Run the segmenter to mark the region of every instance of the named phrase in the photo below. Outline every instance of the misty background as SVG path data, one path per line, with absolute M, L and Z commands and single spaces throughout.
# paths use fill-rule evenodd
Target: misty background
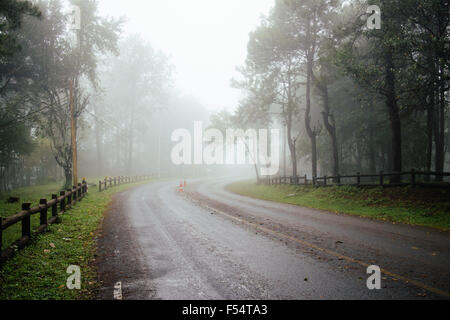
M 69 101 L 69 80 L 73 80 L 77 127 L 79 177 L 94 179 L 107 176 L 152 174 L 157 176 L 181 178 L 230 174 L 254 176 L 254 167 L 206 166 L 174 166 L 169 158 L 175 143 L 170 140 L 173 131 L 182 127 L 193 132 L 194 121 L 202 121 L 205 128 L 278 128 L 282 130 L 280 175 L 314 176 L 363 172 L 370 173 L 408 170 L 414 168 L 441 172 L 449 168 L 448 63 L 448 2 L 427 0 L 418 11 L 418 1 L 375 1 L 383 8 L 382 30 L 366 30 L 368 1 L 296 0 L 167 1 L 71 0 L 35 0 L 26 8 L 16 24 L 8 22 L 2 34 L 10 36 L 15 42 L 2 42 L 0 101 L 1 108 L 0 135 L 0 191 L 51 181 L 64 181 L 67 186 L 72 179 Z M 81 31 L 72 30 L 70 26 L 71 4 L 81 7 Z

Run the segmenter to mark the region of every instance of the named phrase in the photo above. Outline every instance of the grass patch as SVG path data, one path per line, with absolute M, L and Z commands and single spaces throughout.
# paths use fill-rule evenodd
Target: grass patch
M 272 201 L 325 210 L 341 214 L 348 214 L 381 220 L 435 228 L 446 231 L 450 229 L 450 190 L 446 189 L 403 187 L 384 188 L 380 187 L 372 188 L 360 188 L 347 186 L 341 187 L 316 188 L 305 186 L 273 186 L 259 185 L 251 181 L 233 183 L 227 187 L 229 191 L 250 197 Z
M 20 251 L 12 258 L 5 263 L 0 271 L 0 300 L 83 300 L 95 298 L 95 292 L 99 285 L 97 281 L 97 273 L 93 263 L 96 255 L 96 242 L 97 232 L 111 198 L 116 193 L 140 184 L 149 183 L 147 182 L 137 183 L 118 186 L 99 193 L 95 188 L 91 188 L 87 196 L 68 212 L 61 216 L 62 222 L 51 226 L 45 234 L 35 235 L 31 245 Z M 25 200 L 35 203 L 42 197 L 46 196 L 46 189 L 51 194 L 58 189 L 58 185 L 51 185 L 29 188 L 14 191 L 21 196 L 21 202 Z M 82 290 L 68 290 L 66 286 L 68 275 L 66 271 L 69 265 L 78 265 L 81 269 Z M 2 248 L 5 248 L 6 241 L 17 240 L 20 236 L 20 223 L 17 230 L 13 228 L 7 229 L 4 233 L 5 241 Z M 33 225 L 39 224 L 39 216 Z M 3 210 L 3 203 L 0 210 Z

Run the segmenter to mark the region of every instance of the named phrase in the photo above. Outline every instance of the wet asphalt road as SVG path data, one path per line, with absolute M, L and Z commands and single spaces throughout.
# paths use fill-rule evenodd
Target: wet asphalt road
M 176 182 L 159 182 L 132 189 L 117 196 L 104 223 L 104 234 L 99 244 L 99 268 L 103 285 L 99 298 L 112 300 L 113 284 L 121 281 L 124 299 L 174 299 L 179 300 L 222 299 L 446 299 L 450 290 L 450 233 L 382 222 L 242 197 L 225 190 L 225 186 L 233 180 L 225 179 L 198 180 L 188 187 L 185 194 L 177 192 Z M 366 272 L 367 265 L 378 265 L 383 269 L 381 290 L 367 290 L 366 281 L 369 276 Z

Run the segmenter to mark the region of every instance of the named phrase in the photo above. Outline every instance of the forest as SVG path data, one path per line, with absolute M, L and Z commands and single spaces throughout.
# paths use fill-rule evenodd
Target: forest
M 123 35 L 122 28 L 125 19 L 100 16 L 97 2 L 90 0 L 72 0 L 71 4 L 80 7 L 82 15 L 80 30 L 73 30 L 71 26 L 72 12 L 64 1 L 56 0 L 21 1 L 7 0 L 1 2 L 0 9 L 1 22 L 0 29 L 0 192 L 4 192 L 15 188 L 64 180 L 65 187 L 72 184 L 72 167 L 71 118 L 69 109 L 70 83 L 73 82 L 73 98 L 77 133 L 80 176 L 103 176 L 157 173 L 165 164 L 158 163 L 157 148 L 169 154 L 169 147 L 160 141 L 162 136 L 170 136 L 170 127 L 163 124 L 170 122 L 172 127 L 182 126 L 175 120 L 177 114 L 183 114 L 182 107 L 190 110 L 186 118 L 205 120 L 203 109 L 193 97 L 186 96 L 173 87 L 173 68 L 166 54 L 156 49 L 138 34 Z
M 232 81 L 232 85 L 246 93 L 234 115 L 224 111 L 215 115 L 212 120 L 217 126 L 224 125 L 246 128 L 275 125 L 284 129 L 287 164 L 280 174 L 298 176 L 307 173 L 311 177 L 355 173 L 400 172 L 413 168 L 440 173 L 449 168 L 449 63 L 450 59 L 449 26 L 449 3 L 442 0 L 426 0 L 386 1 L 285 0 L 276 2 L 269 15 L 262 17 L 260 24 L 250 35 L 246 63 L 238 69 L 242 76 Z M 375 11 L 367 10 L 374 4 L 382 11 L 374 18 Z M 375 23 L 379 23 L 379 28 L 371 27 Z
M 284 133 L 284 162 L 279 175 L 314 176 L 353 173 L 401 172 L 412 168 L 441 173 L 450 168 L 449 66 L 450 56 L 449 29 L 449 3 L 445 0 L 276 0 L 269 14 L 261 16 L 259 24 L 249 35 L 246 61 L 237 68 L 239 75 L 230 80 L 230 85 L 241 93 L 241 102 L 235 106 L 218 106 L 227 108 L 212 115 L 196 98 L 179 90 L 174 84 L 176 71 L 170 60 L 170 54 L 159 50 L 138 34 L 123 34 L 122 28 L 127 19 L 101 15 L 95 0 L 70 0 L 82 11 L 80 30 L 73 30 L 70 9 L 64 0 L 39 0 L 29 1 L 1 0 L 0 10 L 0 192 L 31 185 L 64 180 L 67 187 L 72 181 L 72 151 L 69 103 L 72 82 L 78 145 L 80 175 L 97 177 L 140 174 L 153 174 L 179 177 L 184 170 L 169 162 L 172 130 L 194 125 L 194 121 L 203 121 L 216 128 L 281 128 Z M 207 172 L 207 168 L 192 168 L 191 173 Z M 380 14 L 367 8 L 376 5 Z M 373 29 L 369 23 L 381 24 Z

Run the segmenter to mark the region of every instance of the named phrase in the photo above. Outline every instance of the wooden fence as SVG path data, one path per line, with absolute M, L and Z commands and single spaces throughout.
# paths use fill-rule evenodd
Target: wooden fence
M 143 175 L 145 176 L 135 176 L 131 177 L 123 176 L 106 178 L 102 181 L 99 181 L 98 188 L 99 188 L 99 192 L 101 192 L 108 189 L 109 188 L 120 185 L 130 183 L 134 183 L 152 179 L 152 176 L 148 175 Z
M 59 195 L 52 195 L 52 200 L 41 199 L 39 206 L 32 208 L 30 203 L 22 203 L 22 211 L 7 218 L 0 217 L 0 265 L 14 254 L 18 249 L 22 249 L 30 243 L 32 234 L 31 225 L 31 217 L 36 214 L 40 213 L 40 225 L 36 231 L 38 234 L 45 232 L 48 226 L 59 221 L 59 214 L 62 214 L 71 208 L 79 201 L 81 201 L 88 191 L 88 184 L 84 179 L 83 182 L 66 191 L 61 191 Z M 99 190 L 100 192 L 114 186 L 129 183 L 144 181 L 153 178 L 150 176 L 141 176 L 129 177 L 121 176 L 113 178 L 105 178 L 105 180 L 99 182 Z M 4 250 L 2 250 L 2 239 L 3 231 L 15 225 L 21 222 L 22 232 L 21 238 Z M 51 218 L 47 218 L 50 210 Z
M 377 174 L 362 174 L 358 172 L 356 175 L 342 175 L 334 176 L 314 177 L 309 180 L 307 175 L 294 177 L 269 177 L 260 179 L 260 183 L 268 185 L 310 185 L 318 187 L 329 186 L 344 186 L 344 185 L 365 187 L 376 186 L 396 186 L 419 185 L 431 185 L 430 182 L 432 177 L 440 177 L 443 181 L 445 177 L 450 177 L 450 173 L 425 172 L 412 169 L 413 170 L 407 172 L 387 173 L 381 172 Z
M 52 195 L 52 200 L 42 199 L 41 198 L 39 206 L 32 208 L 30 203 L 22 203 L 22 212 L 20 212 L 7 218 L 0 217 L 0 264 L 13 255 L 17 249 L 22 249 L 28 245 L 31 240 L 32 233 L 31 226 L 31 216 L 40 213 L 40 225 L 36 232 L 41 233 L 45 232 L 48 226 L 59 221 L 58 215 L 67 211 L 85 196 L 88 191 L 88 186 L 86 181 L 83 182 L 66 191 L 61 191 L 59 196 L 55 194 Z M 2 250 L 2 237 L 3 231 L 13 226 L 21 221 L 22 237 L 5 250 Z M 50 209 L 51 214 L 51 218 L 48 220 L 48 213 Z

